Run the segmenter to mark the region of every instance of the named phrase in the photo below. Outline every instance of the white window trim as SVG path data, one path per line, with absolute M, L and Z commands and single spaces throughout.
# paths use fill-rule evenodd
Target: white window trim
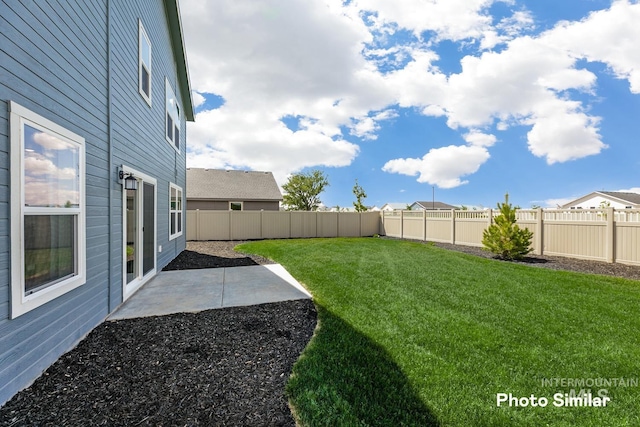
M 177 185 L 170 182 L 169 185 L 169 241 L 179 237 L 183 234 L 184 226 L 184 202 L 183 191 L 181 187 Z M 171 207 L 171 189 L 176 189 L 179 193 L 179 197 L 181 201 L 180 205 L 182 209 L 180 210 L 173 210 Z M 176 212 L 176 229 L 177 231 L 178 212 L 182 213 L 180 223 L 180 231 L 173 234 L 171 234 L 171 214 Z
M 33 112 L 10 100 L 9 104 L 10 118 L 11 161 L 11 307 L 11 319 L 15 318 L 32 310 L 86 283 L 86 240 L 85 217 L 86 210 L 85 197 L 85 140 L 80 136 Z M 24 124 L 53 133 L 79 146 L 79 210 L 73 210 L 77 215 L 77 274 L 29 295 L 25 295 L 24 272 L 24 236 L 23 232 L 25 207 L 23 178 L 24 172 Z
M 229 210 L 232 211 L 233 209 L 231 207 L 232 204 L 240 204 L 240 208 L 241 207 L 240 211 L 242 211 L 244 210 L 244 206 L 242 201 L 231 201 L 233 202 L 229 202 Z
M 170 90 L 176 102 L 178 101 L 174 90 L 172 86 L 167 78 L 165 78 L 165 125 L 164 129 L 165 139 L 172 147 L 176 152 L 180 153 L 181 151 L 182 145 L 181 141 L 178 141 L 179 149 L 175 145 L 175 128 L 177 125 L 179 132 L 181 138 L 182 136 L 182 126 L 180 114 L 178 111 L 178 117 L 170 116 L 174 122 L 173 124 L 174 126 L 171 140 L 167 135 L 167 127 L 168 123 L 167 116 L 170 114 L 166 107 L 167 100 Z
M 139 75 L 138 73 L 139 92 L 142 97 L 147 103 L 151 108 L 152 102 L 151 98 L 152 96 L 152 64 L 150 63 L 148 68 L 149 76 L 149 96 L 143 91 L 142 84 L 142 70 L 143 64 L 142 51 L 142 47 L 143 37 L 149 45 L 150 49 L 150 60 L 152 63 L 152 46 L 149 38 L 143 25 L 141 20 L 139 18 L 139 46 L 138 44 L 139 52 Z

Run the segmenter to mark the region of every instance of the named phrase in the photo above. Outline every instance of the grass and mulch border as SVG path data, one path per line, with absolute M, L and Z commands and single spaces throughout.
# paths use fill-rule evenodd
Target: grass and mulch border
M 295 422 L 285 396 L 285 386 L 294 363 L 310 339 L 316 326 L 317 314 L 311 299 L 268 304 L 105 322 L 97 327 L 72 350 L 65 354 L 49 368 L 30 386 L 16 395 L 0 408 L 0 426 L 79 426 L 98 425 L 121 426 L 294 426 Z M 240 254 L 232 250 L 237 242 L 209 242 L 205 245 L 193 244 L 169 265 L 167 269 L 228 267 L 272 263 L 264 258 Z
M 222 267 L 271 263 L 266 255 L 282 262 L 314 291 L 321 324 L 290 379 L 287 392 L 303 425 L 436 425 L 572 425 L 639 424 L 635 411 L 629 410 L 638 390 L 618 387 L 611 391 L 613 406 L 598 413 L 586 408 L 564 411 L 536 408 L 491 408 L 487 403 L 499 387 L 517 394 L 532 391 L 549 395 L 552 389 L 536 385 L 540 377 L 549 375 L 638 376 L 637 353 L 627 348 L 637 335 L 627 320 L 638 311 L 637 284 L 593 277 L 549 272 L 556 279 L 540 286 L 514 264 L 438 252 L 438 246 L 488 258 L 492 256 L 478 248 L 429 243 L 393 242 L 393 254 L 374 243 L 383 239 L 341 239 L 328 241 L 255 242 L 244 248 L 260 249 L 262 256 L 233 251 L 236 242 L 189 242 L 186 250 L 167 269 Z M 310 338 L 315 326 L 316 310 L 309 300 L 105 323 L 52 366 L 35 383 L 0 408 L 0 426 L 44 425 L 295 425 L 283 393 L 292 365 Z M 560 295 L 547 309 L 559 321 L 546 333 L 547 318 L 531 338 L 526 336 L 531 323 L 538 322 L 531 310 L 523 310 L 510 325 L 494 324 L 506 313 L 518 313 L 511 300 L 523 301 L 528 295 L 514 296 L 522 288 L 542 291 L 542 296 L 533 295 L 526 307 L 539 305 L 555 282 Z M 525 260 L 532 266 L 640 278 L 640 268 L 553 257 L 532 257 Z M 488 296 L 468 269 L 479 261 L 496 279 Z M 557 341 L 565 338 L 585 345 L 566 353 Z M 421 261 L 398 264 L 392 260 L 418 251 Z M 484 302 L 501 302 L 485 308 L 487 315 L 477 316 Z M 594 302 L 588 314 L 573 306 Z M 577 362 L 579 354 L 592 356 L 583 367 Z M 380 301 L 405 301 L 404 309 Z M 496 361 L 476 365 L 479 355 Z M 538 361 L 527 369 L 523 369 L 523 360 Z M 588 295 L 579 295 L 584 283 Z M 557 340 L 549 339 L 548 333 L 559 335 Z M 598 292 L 606 297 L 600 306 Z M 414 330 L 404 337 L 406 326 Z M 421 286 L 399 286 L 416 282 Z
M 583 387 L 567 385 L 568 380 L 638 379 L 640 371 L 640 282 L 619 278 L 531 267 L 546 264 L 541 261 L 530 265 L 505 262 L 445 250 L 434 245 L 406 241 L 361 239 L 319 239 L 251 242 L 237 249 L 267 257 L 280 263 L 313 293 L 319 316 L 319 329 L 295 366 L 286 389 L 301 425 L 555 425 L 563 426 L 640 425 L 640 415 L 637 410 L 640 387 L 619 385 Z M 594 397 L 603 392 L 611 399 L 607 407 L 555 407 L 553 395 L 590 388 Z M 549 403 L 544 407 L 497 405 L 498 392 L 520 397 L 545 397 Z

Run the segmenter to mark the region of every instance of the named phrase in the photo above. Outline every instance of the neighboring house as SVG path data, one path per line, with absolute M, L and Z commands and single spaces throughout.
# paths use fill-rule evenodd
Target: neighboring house
M 386 204 L 382 206 L 383 207 L 379 209 L 382 211 L 389 211 L 402 210 L 406 210 L 409 205 L 410 204 L 404 203 L 386 203 Z
M 597 209 L 604 206 L 608 207 L 612 207 L 616 209 L 640 209 L 640 194 L 636 193 L 624 192 L 596 191 L 574 200 L 562 206 L 563 209 Z
M 412 210 L 447 210 L 458 209 L 458 207 L 441 202 L 437 201 L 416 201 L 410 206 Z
M 177 0 L 132 0 L 88 2 L 0 2 L 0 194 L 0 405 L 29 384 L 64 353 L 68 351 L 185 248 L 184 218 L 184 189 L 186 185 L 185 121 L 193 121 L 193 110 Z
M 186 200 L 188 210 L 244 210 L 248 211 L 265 210 L 279 210 L 280 203 L 283 199 L 279 188 L 272 173 L 266 172 L 188 168 L 186 176 L 187 181 Z

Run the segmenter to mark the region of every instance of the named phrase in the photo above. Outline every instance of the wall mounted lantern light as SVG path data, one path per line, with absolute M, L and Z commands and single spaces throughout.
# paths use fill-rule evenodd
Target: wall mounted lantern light
M 119 178 L 124 184 L 124 188 L 127 190 L 137 190 L 138 188 L 138 182 L 136 178 L 134 177 L 133 173 L 127 173 L 120 169 L 119 174 Z

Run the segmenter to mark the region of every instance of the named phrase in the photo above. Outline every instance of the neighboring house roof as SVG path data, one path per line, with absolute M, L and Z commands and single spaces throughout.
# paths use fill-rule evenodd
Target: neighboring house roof
M 640 194 L 636 193 L 624 192 L 616 192 L 600 191 L 598 193 L 610 196 L 610 197 L 619 199 L 621 201 L 627 202 L 630 204 L 640 204 Z
M 181 23 L 180 13 L 178 5 L 178 0 L 165 0 L 165 5 L 167 13 L 171 40 L 177 68 L 178 84 L 181 90 L 182 99 L 183 103 L 185 116 L 188 121 L 194 121 L 194 114 L 186 54 L 184 47 L 183 34 Z
M 626 192 L 598 191 L 588 194 L 563 205 L 562 208 L 568 208 L 572 206 L 588 200 L 594 197 L 600 196 L 606 198 L 613 200 L 626 205 L 640 205 L 640 194 L 636 193 Z
M 283 197 L 272 173 L 267 172 L 191 168 L 187 168 L 187 180 L 186 199 L 218 200 L 259 201 L 281 201 Z
M 404 210 L 407 208 L 408 204 L 406 203 L 387 203 L 380 209 L 383 210 Z
M 416 201 L 412 206 L 416 205 L 420 208 L 426 210 L 433 210 L 431 209 L 440 210 L 445 210 L 458 209 L 458 207 L 441 202 L 437 201 Z

